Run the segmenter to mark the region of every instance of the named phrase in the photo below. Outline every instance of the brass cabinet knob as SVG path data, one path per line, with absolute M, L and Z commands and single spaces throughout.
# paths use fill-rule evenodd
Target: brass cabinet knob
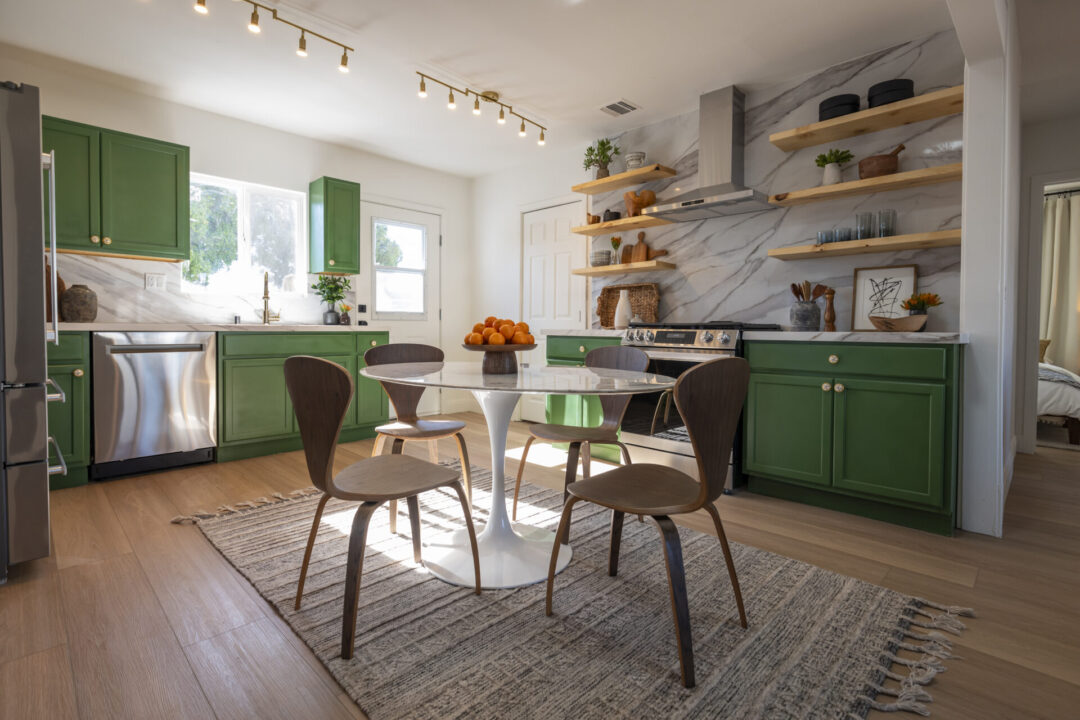
M 579 346 L 579 352 L 585 353 L 586 349 L 584 345 L 580 345 L 582 346 Z
M 72 375 L 77 378 L 79 378 L 83 377 L 84 373 L 84 371 L 80 368 L 76 368 L 78 369 L 73 370 Z
M 328 266 L 333 266 L 335 265 L 335 261 L 332 259 L 328 260 Z
M 112 243 L 112 239 L 106 236 L 102 239 L 102 243 L 105 245 L 111 245 Z
M 91 235 L 93 236 L 90 236 L 90 242 L 93 244 L 100 244 L 101 240 L 99 236 L 95 235 Z
M 377 341 L 375 340 L 371 340 L 369 344 L 373 347 L 377 346 Z
M 832 386 L 830 383 L 826 382 L 822 383 L 821 387 L 824 392 L 828 392 L 832 390 Z
M 841 383 L 837 383 L 834 388 L 835 392 L 838 393 L 843 393 L 845 390 L 845 386 Z
M 838 364 L 839 360 L 839 359 L 838 355 L 834 354 L 832 354 L 828 356 L 828 362 L 833 365 Z

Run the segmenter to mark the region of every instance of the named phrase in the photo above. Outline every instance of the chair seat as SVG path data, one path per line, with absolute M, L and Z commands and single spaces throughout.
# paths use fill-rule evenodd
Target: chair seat
M 619 467 L 594 477 L 569 484 L 566 488 L 570 494 L 581 499 L 631 514 L 652 515 L 664 515 L 688 512 L 687 506 L 696 505 L 701 492 L 701 485 L 688 475 L 667 466 L 654 464 L 634 464 Z
M 600 427 L 579 427 L 550 424 L 538 424 L 529 425 L 530 434 L 535 438 L 549 442 L 579 442 L 602 443 L 614 443 L 618 441 L 617 430 Z
M 332 495 L 341 499 L 367 501 L 380 501 L 406 498 L 451 483 L 461 477 L 459 472 L 403 454 L 386 454 L 372 457 L 352 464 L 334 476 Z
M 434 439 L 449 437 L 465 429 L 465 423 L 461 421 L 443 420 L 427 420 L 419 419 L 408 421 L 396 420 L 374 428 L 376 432 L 395 438 L 399 438 L 407 440 Z

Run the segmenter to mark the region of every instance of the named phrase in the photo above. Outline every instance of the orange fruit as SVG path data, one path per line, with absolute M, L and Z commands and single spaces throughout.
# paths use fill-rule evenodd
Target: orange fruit
M 473 327 L 473 332 L 476 333 L 482 333 L 483 330 L 485 326 L 483 323 L 476 323 Z
M 518 322 L 515 326 L 528 335 L 530 329 L 528 324 L 524 322 Z
M 498 319 L 494 316 L 489 316 L 485 318 L 484 325 L 487 327 L 494 327 L 495 321 Z
M 535 344 L 535 339 L 533 335 L 527 333 L 526 336 L 526 343 L 524 344 Z
M 513 336 L 515 332 L 514 326 L 510 323 L 506 323 L 499 327 L 499 332 L 503 335 L 505 340 L 510 340 Z
M 503 334 L 499 333 L 493 333 L 489 339 L 488 344 L 493 345 L 503 345 L 506 343 L 506 339 Z
M 471 344 L 471 339 L 472 333 L 467 333 L 463 341 L 466 344 Z
M 498 331 L 493 327 L 488 326 L 483 329 L 482 334 L 483 337 L 486 342 L 490 336 Z
M 474 332 L 469 335 L 468 340 L 468 344 L 477 345 L 482 345 L 484 341 L 483 337 L 479 332 Z
M 522 345 L 527 344 L 527 334 L 518 330 L 513 336 L 512 343 L 516 345 Z

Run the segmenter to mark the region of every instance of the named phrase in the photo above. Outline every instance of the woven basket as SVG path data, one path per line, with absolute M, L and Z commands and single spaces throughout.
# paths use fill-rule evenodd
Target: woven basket
M 643 322 L 654 323 L 658 322 L 659 291 L 657 283 L 637 283 L 633 284 L 619 284 L 605 286 L 601 291 L 598 301 L 597 313 L 603 328 L 613 328 L 614 322 L 615 309 L 619 299 L 620 291 L 624 289 L 628 290 L 631 307 L 631 314 L 640 317 Z

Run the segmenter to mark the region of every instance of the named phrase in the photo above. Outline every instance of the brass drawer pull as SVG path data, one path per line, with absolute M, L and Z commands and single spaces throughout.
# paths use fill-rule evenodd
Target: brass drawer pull
M 106 236 L 102 240 L 102 244 L 107 245 L 111 245 L 112 243 L 113 242 L 111 238 Z
M 80 378 L 84 376 L 84 371 L 80 368 L 76 368 L 78 369 L 73 370 L 72 375 L 77 378 Z
M 330 266 L 334 266 L 335 265 L 335 261 L 332 259 L 331 258 L 328 262 L 329 267 Z
M 370 343 L 371 346 L 374 347 L 377 345 L 377 340 L 371 340 Z
M 90 236 L 90 242 L 93 244 L 100 244 L 101 240 L 99 236 L 95 235 L 91 235 L 93 236 Z
M 828 362 L 833 365 L 838 364 L 839 360 L 839 359 L 838 355 L 834 354 L 832 354 L 828 356 Z
M 585 353 L 586 349 L 584 345 L 580 345 L 582 346 L 579 346 L 579 352 Z
M 843 393 L 845 390 L 845 386 L 841 383 L 837 383 L 834 388 L 836 393 Z
M 824 392 L 828 392 L 832 390 L 832 386 L 830 383 L 826 382 L 821 384 L 821 388 Z

